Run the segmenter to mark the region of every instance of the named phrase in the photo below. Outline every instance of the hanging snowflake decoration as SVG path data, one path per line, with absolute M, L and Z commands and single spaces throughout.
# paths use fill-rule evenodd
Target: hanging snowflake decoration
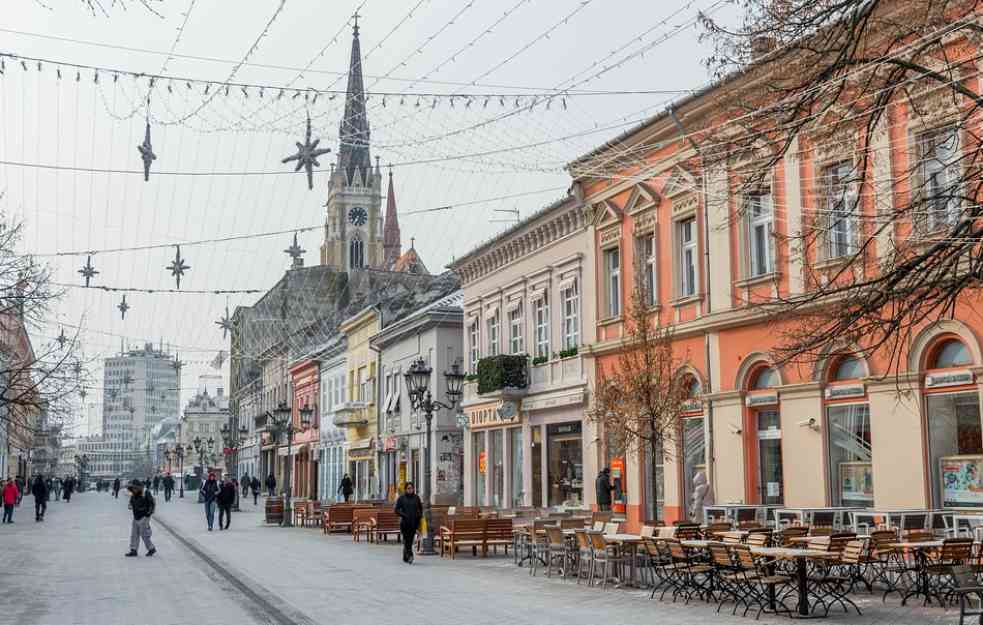
M 125 293 L 122 297 L 122 301 L 118 304 L 117 308 L 121 313 L 121 320 L 125 320 L 126 313 L 130 308 L 126 301 L 126 297 Z
M 137 146 L 143 162 L 144 175 L 145 181 L 149 181 L 149 177 L 150 165 L 157 157 L 153 151 L 151 142 L 150 125 L 148 120 L 146 125 L 144 142 L 141 145 Z
M 222 329 L 223 335 L 223 341 L 226 337 L 228 332 L 231 332 L 233 328 L 233 324 L 229 314 L 228 306 L 226 306 L 224 316 L 214 323 Z
M 55 340 L 59 343 L 59 348 L 64 349 L 65 344 L 68 340 L 64 332 L 63 327 L 59 335 Z
M 175 371 L 179 373 L 184 364 L 177 355 L 171 365 L 175 370 Z M 161 394 L 162 399 L 165 398 L 165 394 Z
M 190 266 L 185 264 L 185 259 L 181 259 L 180 246 L 176 246 L 176 255 L 174 260 L 166 267 L 171 273 L 173 277 L 175 277 L 178 291 L 180 287 L 181 278 L 186 271 L 190 270 Z
M 92 266 L 91 261 L 91 255 L 87 257 L 87 263 L 77 272 L 84 277 L 85 281 L 85 287 L 89 288 L 91 278 L 100 273 Z
M 296 142 L 297 149 L 297 153 L 282 159 L 281 163 L 287 163 L 293 161 L 297 161 L 295 171 L 306 170 L 308 182 L 309 190 L 313 190 L 313 180 L 312 176 L 314 167 L 321 167 L 317 159 L 321 155 L 331 152 L 330 148 L 317 148 L 320 139 L 311 140 L 311 121 L 308 113 L 306 125 L 306 134 L 304 143 Z

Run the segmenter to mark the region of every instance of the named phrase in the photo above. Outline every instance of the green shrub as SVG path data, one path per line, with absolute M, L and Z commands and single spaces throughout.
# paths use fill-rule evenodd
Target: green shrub
M 481 359 L 478 363 L 477 373 L 478 381 L 478 393 L 482 394 L 496 391 L 504 388 L 523 389 L 528 386 L 527 367 L 527 355 L 499 355 Z

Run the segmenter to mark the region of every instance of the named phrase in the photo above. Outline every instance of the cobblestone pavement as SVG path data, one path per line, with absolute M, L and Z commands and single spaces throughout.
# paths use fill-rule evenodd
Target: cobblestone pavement
M 244 503 L 242 512 L 234 513 L 230 531 L 207 532 L 202 508 L 190 498 L 160 504 L 153 532 L 160 556 L 135 560 L 124 559 L 129 521 L 123 498 L 116 502 L 104 494 L 86 493 L 70 504 L 52 504 L 47 522 L 35 525 L 26 515 L 27 498 L 15 526 L 0 526 L 0 547 L 4 565 L 0 574 L 0 624 L 34 625 L 105 624 L 221 624 L 276 623 L 282 625 L 407 623 L 489 625 L 570 625 L 749 624 L 755 620 L 716 613 L 715 608 L 698 601 L 688 606 L 648 599 L 648 592 L 589 588 L 556 578 L 530 577 L 526 569 L 514 568 L 511 558 L 474 559 L 463 553 L 456 561 L 419 557 L 412 567 L 401 563 L 399 546 L 356 544 L 343 535 L 324 536 L 320 530 L 263 526 L 260 506 Z M 825 623 L 922 625 L 958 622 L 957 609 L 900 607 L 895 597 L 882 604 L 879 596 L 858 595 L 863 616 L 836 613 Z M 762 617 L 759 623 L 790 623 L 789 618 Z

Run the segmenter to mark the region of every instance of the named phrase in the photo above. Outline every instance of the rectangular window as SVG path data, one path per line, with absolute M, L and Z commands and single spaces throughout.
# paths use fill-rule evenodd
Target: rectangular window
M 771 273 L 775 271 L 773 239 L 774 217 L 773 204 L 771 195 L 766 193 L 751 194 L 747 199 L 747 233 L 749 277 L 760 277 Z
M 477 374 L 477 365 L 480 358 L 479 327 L 478 322 L 479 321 L 475 320 L 470 324 L 469 332 L 470 346 L 470 374 Z
M 929 395 L 926 399 L 926 408 L 932 481 L 933 502 L 936 507 L 981 507 L 978 491 L 980 466 L 983 462 L 983 431 L 981 427 L 979 397 L 978 392 Z
M 523 330 L 523 323 L 522 308 L 521 305 L 513 309 L 509 313 L 510 337 L 510 352 L 513 354 L 520 354 L 524 352 Z
M 679 287 L 679 297 L 688 297 L 695 296 L 697 292 L 697 253 L 696 222 L 695 218 L 690 218 L 677 223 Z
M 578 347 L 579 343 L 579 295 L 576 282 L 568 287 L 563 289 L 561 293 L 563 305 L 563 332 L 564 336 L 563 341 L 564 349 L 569 349 Z
M 491 500 L 490 505 L 499 508 L 506 508 L 504 498 L 504 429 L 494 429 L 489 432 L 490 442 L 490 470 L 492 471 L 491 480 Z
M 955 225 L 960 217 L 960 197 L 959 136 L 956 127 L 949 126 L 923 133 L 917 139 L 920 161 L 920 180 L 925 204 L 923 221 L 930 231 Z
M 550 352 L 549 329 L 549 308 L 546 296 L 537 300 L 535 304 L 536 357 L 548 357 Z
M 516 508 L 524 506 L 523 463 L 522 428 L 512 428 L 508 430 L 510 450 L 511 470 L 510 483 L 511 507 Z
M 658 301 L 657 264 L 656 259 L 657 249 L 655 232 L 645 235 L 640 238 L 636 247 L 639 257 L 640 285 L 644 290 L 646 304 L 654 307 Z
M 605 292 L 607 317 L 610 318 L 618 317 L 621 313 L 621 292 L 620 269 L 620 251 L 617 247 L 603 251 L 605 274 Z
M 826 195 L 825 218 L 827 222 L 826 237 L 826 253 L 828 259 L 842 258 L 854 254 L 858 244 L 858 201 L 853 180 L 853 165 L 849 162 L 841 162 L 827 168 L 825 177 Z
M 871 508 L 874 502 L 871 436 L 869 406 L 865 404 L 827 406 L 827 422 L 829 461 L 829 481 L 832 486 L 832 506 Z
M 473 505 L 486 505 L 485 500 L 486 478 L 488 467 L 488 461 L 485 448 L 485 431 L 480 431 L 472 434 L 474 473 L 475 478 L 473 481 L 474 486 L 473 501 Z
M 367 367 L 360 367 L 357 371 L 356 383 L 357 387 L 357 401 L 367 401 L 368 397 L 368 382 Z
M 499 313 L 497 310 L 487 321 L 488 356 L 496 356 L 499 352 Z

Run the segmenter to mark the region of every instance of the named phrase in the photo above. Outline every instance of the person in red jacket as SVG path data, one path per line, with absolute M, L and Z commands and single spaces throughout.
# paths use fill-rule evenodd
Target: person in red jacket
M 8 479 L 2 490 L 3 516 L 2 523 L 13 523 L 13 511 L 19 495 L 19 490 L 13 479 Z

